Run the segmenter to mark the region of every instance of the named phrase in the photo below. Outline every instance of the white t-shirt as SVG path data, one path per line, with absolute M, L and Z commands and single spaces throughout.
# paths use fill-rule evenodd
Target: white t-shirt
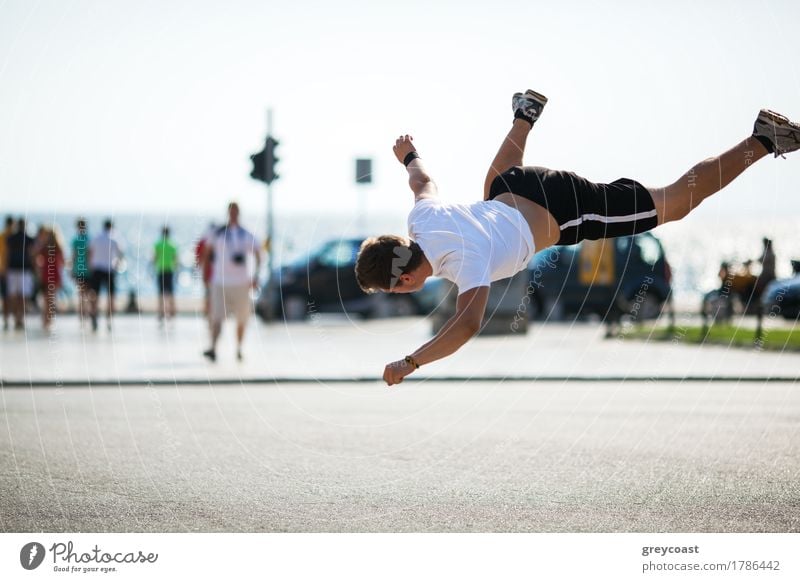
M 239 226 L 227 227 L 222 227 L 211 233 L 207 240 L 213 250 L 214 255 L 211 282 L 213 285 L 230 286 L 238 286 L 249 285 L 253 277 L 251 256 L 259 252 L 259 243 L 252 233 Z M 241 256 L 241 260 L 236 258 Z
M 449 204 L 437 199 L 422 199 L 416 203 L 408 218 L 409 237 L 418 243 L 433 268 L 433 275 L 445 278 L 456 284 L 460 294 L 472 288 L 489 285 L 493 281 L 507 278 L 526 268 L 535 253 L 534 239 L 527 222 L 519 211 L 499 201 L 481 201 L 470 204 Z
M 102 232 L 92 239 L 89 246 L 90 260 L 89 269 L 105 272 L 113 272 L 117 263 L 122 256 L 122 246 L 114 234 L 104 229 Z

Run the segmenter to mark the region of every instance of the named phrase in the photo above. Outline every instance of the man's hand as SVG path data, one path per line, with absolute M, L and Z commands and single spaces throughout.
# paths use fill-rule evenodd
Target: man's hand
M 383 376 L 383 380 L 390 386 L 401 383 L 404 377 L 415 371 L 415 367 L 403 359 L 391 363 L 386 366 Z
M 413 144 L 413 136 L 405 135 L 398 138 L 393 148 L 393 151 L 398 161 L 402 163 L 407 155 L 411 152 L 417 150 Z

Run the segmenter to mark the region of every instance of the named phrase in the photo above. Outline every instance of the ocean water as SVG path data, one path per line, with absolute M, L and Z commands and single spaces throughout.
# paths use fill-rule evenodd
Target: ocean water
M 661 241 L 673 271 L 673 284 L 676 304 L 682 309 L 695 310 L 703 293 L 719 286 L 717 275 L 721 261 L 737 262 L 760 257 L 762 236 L 773 239 L 779 277 L 791 276 L 790 259 L 800 259 L 800 219 L 788 218 L 753 220 L 739 218 L 689 219 L 660 227 L 653 232 Z M 211 222 L 222 224 L 224 217 L 201 214 L 162 214 L 143 213 L 112 215 L 118 235 L 123 239 L 126 250 L 126 260 L 119 277 L 120 294 L 134 291 L 141 299 L 156 295 L 155 279 L 152 264 L 152 248 L 164 224 L 170 225 L 173 239 L 179 247 L 180 265 L 176 291 L 178 297 L 202 297 L 202 285 L 194 266 L 194 249 L 198 240 L 208 229 Z M 274 266 L 279 265 L 306 255 L 328 239 L 385 233 L 406 234 L 406 217 L 399 215 L 370 215 L 367 229 L 352 215 L 309 214 L 276 215 L 275 222 Z M 27 216 L 31 235 L 39 224 L 57 224 L 67 245 L 74 234 L 74 225 L 77 214 L 52 214 L 34 213 Z M 264 241 L 266 229 L 265 216 L 244 216 L 241 223 Z M 86 215 L 92 236 L 100 230 L 105 215 Z M 64 291 L 67 300 L 75 291 L 68 284 Z M 261 281 L 266 280 L 266 255 L 261 274 Z

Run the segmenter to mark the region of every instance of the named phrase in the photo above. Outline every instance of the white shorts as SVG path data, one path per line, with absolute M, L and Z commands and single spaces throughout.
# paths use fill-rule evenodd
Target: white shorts
M 247 285 L 226 286 L 218 285 L 212 285 L 211 290 L 210 313 L 210 318 L 212 322 L 221 322 L 231 315 L 235 317 L 238 323 L 245 323 L 249 318 L 251 311 L 251 302 L 249 292 L 251 288 Z
M 30 297 L 33 291 L 33 277 L 31 271 L 15 270 L 9 269 L 6 276 L 7 278 L 7 294 L 12 297 L 15 296 Z

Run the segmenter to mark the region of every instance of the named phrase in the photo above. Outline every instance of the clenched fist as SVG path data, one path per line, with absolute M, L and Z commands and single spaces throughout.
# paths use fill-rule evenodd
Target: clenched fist
M 393 148 L 393 152 L 400 163 L 403 163 L 406 156 L 411 152 L 416 150 L 416 149 L 413 143 L 413 137 L 408 135 L 398 137 Z

